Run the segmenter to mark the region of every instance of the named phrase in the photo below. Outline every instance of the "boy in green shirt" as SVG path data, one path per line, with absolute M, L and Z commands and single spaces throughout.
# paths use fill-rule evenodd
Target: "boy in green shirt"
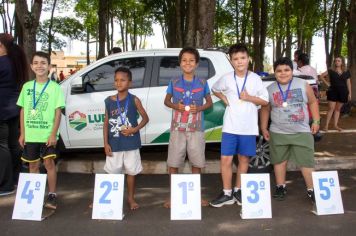
M 50 69 L 50 58 L 48 54 L 43 52 L 36 52 L 32 59 L 31 68 L 37 78 L 24 84 L 17 102 L 17 105 L 21 107 L 20 119 L 21 133 L 19 139 L 19 143 L 24 149 L 22 160 L 29 163 L 29 167 L 30 173 L 39 173 L 39 167 L 41 158 L 47 171 L 49 191 L 44 206 L 55 210 L 57 206 L 56 189 L 56 182 L 57 176 L 54 159 L 56 158 L 56 145 L 58 137 L 58 131 L 61 115 L 61 109 L 65 106 L 63 93 L 60 86 L 55 82 L 48 79 L 48 73 Z

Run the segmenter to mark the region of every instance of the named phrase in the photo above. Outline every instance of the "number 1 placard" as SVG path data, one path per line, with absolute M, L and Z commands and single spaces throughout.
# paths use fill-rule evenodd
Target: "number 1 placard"
M 272 218 L 271 205 L 270 185 L 270 181 L 269 174 L 241 174 L 241 183 L 242 203 L 242 207 L 241 218 L 244 219 Z
M 314 172 L 312 173 L 316 204 L 317 211 L 316 212 L 317 215 L 342 214 L 344 213 L 343 205 L 341 195 L 338 175 L 337 171 L 322 171 L 318 172 Z
M 171 177 L 171 220 L 201 220 L 201 193 L 200 174 L 172 174 Z
M 46 185 L 46 180 L 47 174 L 38 174 L 20 173 L 20 175 L 17 190 L 15 203 L 13 212 L 12 219 L 26 220 L 41 221 L 41 218 L 43 206 L 44 196 Z
M 92 219 L 123 220 L 123 203 L 124 181 L 124 174 L 96 174 L 95 179 L 94 199 L 93 204 Z

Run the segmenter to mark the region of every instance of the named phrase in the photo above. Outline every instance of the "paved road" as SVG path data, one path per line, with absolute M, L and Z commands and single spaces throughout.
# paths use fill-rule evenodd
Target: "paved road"
M 142 175 L 138 177 L 137 201 L 142 205 L 138 211 L 130 211 L 125 207 L 126 216 L 123 221 L 107 221 L 91 220 L 91 209 L 87 207 L 91 203 L 93 195 L 94 175 L 61 173 L 58 180 L 59 208 L 56 214 L 42 222 L 34 222 L 11 220 L 14 201 L 14 196 L 0 198 L 0 223 L 1 235 L 137 235 L 153 235 L 157 236 L 164 235 L 225 235 L 287 235 L 291 236 L 308 235 L 355 235 L 356 227 L 356 170 L 339 171 L 340 183 L 342 187 L 342 196 L 344 203 L 345 215 L 317 216 L 310 212 L 312 206 L 306 197 L 303 180 L 299 172 L 288 172 L 289 187 L 288 198 L 283 202 L 276 202 L 272 200 L 273 219 L 251 220 L 242 220 L 239 216 L 240 207 L 236 205 L 223 207 L 218 209 L 209 207 L 202 208 L 202 221 L 170 221 L 170 211 L 162 207 L 164 199 L 169 195 L 167 175 Z M 220 187 L 220 176 L 216 174 L 204 174 L 202 178 L 202 192 L 204 198 L 211 199 L 215 197 Z

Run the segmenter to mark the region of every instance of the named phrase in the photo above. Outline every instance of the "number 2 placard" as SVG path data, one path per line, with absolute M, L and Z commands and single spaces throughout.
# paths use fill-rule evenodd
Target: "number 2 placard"
M 200 175 L 198 174 L 172 174 L 171 177 L 171 220 L 201 220 L 201 198 Z
M 92 219 L 98 219 L 123 220 L 123 203 L 124 181 L 124 174 L 96 174 L 95 180 L 94 199 L 93 204 Z
M 312 173 L 316 204 L 317 209 L 316 214 L 318 215 L 341 214 L 345 213 L 344 212 L 340 189 L 338 175 L 337 171 L 321 171 L 319 172 L 314 172 Z
M 242 213 L 241 215 L 242 219 L 249 219 L 268 218 L 272 218 L 271 205 L 270 187 L 270 183 L 269 174 L 241 174 L 241 182 L 242 204 Z
M 13 212 L 12 219 L 27 220 L 41 221 L 42 209 L 46 184 L 46 180 L 47 174 L 37 174 L 21 173 L 19 179 L 14 208 Z

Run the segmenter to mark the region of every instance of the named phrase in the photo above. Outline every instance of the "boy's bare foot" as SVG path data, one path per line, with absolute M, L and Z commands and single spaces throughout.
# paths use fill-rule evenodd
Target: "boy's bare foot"
M 168 209 L 172 208 L 171 207 L 171 204 L 170 199 L 168 199 L 164 202 L 163 206 Z
M 205 207 L 209 206 L 209 201 L 208 201 L 205 199 L 201 199 L 201 206 Z
M 133 199 L 129 199 L 128 202 L 129 205 L 131 210 L 135 210 L 139 208 L 139 204 Z
M 93 203 L 90 203 L 88 207 L 91 209 L 93 208 Z

